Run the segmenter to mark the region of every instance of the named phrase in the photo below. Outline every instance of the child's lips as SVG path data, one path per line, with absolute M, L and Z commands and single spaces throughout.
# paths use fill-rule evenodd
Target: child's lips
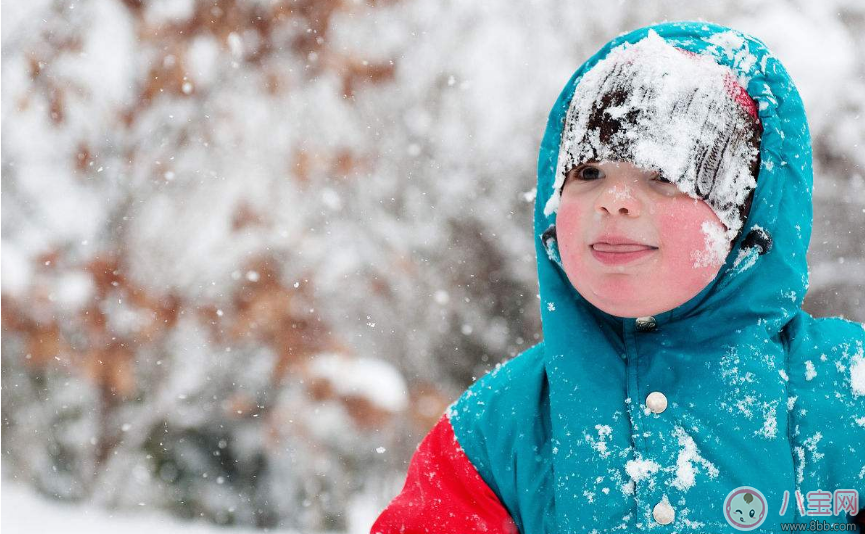
M 644 250 L 657 248 L 646 245 L 634 244 L 612 244 L 599 242 L 592 245 L 591 246 L 593 250 L 601 252 L 608 252 L 621 253 L 642 251 Z
M 651 255 L 658 248 L 646 245 L 632 244 L 620 244 L 616 245 L 605 243 L 596 243 L 590 246 L 593 256 L 600 262 L 609 265 L 619 265 L 631 262 Z

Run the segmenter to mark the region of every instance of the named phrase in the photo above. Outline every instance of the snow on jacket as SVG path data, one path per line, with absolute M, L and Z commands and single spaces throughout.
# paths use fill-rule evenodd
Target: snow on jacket
M 534 223 L 544 340 L 478 380 L 454 402 L 414 453 L 404 489 L 382 513 L 372 528 L 372 533 L 628 533 L 644 531 L 678 533 L 737 532 L 724 516 L 725 499 L 738 487 L 756 488 L 766 500 L 765 518 L 755 533 L 783 532 L 781 523 L 821 521 L 828 523 L 863 522 L 865 511 L 813 515 L 825 494 L 849 488 L 865 501 L 865 327 L 840 318 L 815 318 L 800 309 L 809 283 L 806 256 L 812 225 L 812 161 L 810 136 L 801 99 L 786 70 L 759 40 L 721 26 L 699 22 L 657 24 L 616 37 L 579 68 L 562 91 L 551 112 L 540 149 Z M 753 204 L 744 229 L 715 279 L 695 297 L 675 309 L 648 318 L 624 319 L 601 312 L 576 292 L 562 269 L 554 236 L 548 231 L 556 215 L 544 216 L 544 207 L 551 195 L 564 120 L 571 96 L 582 75 L 618 45 L 643 39 L 650 28 L 676 47 L 710 55 L 746 80 L 748 93 L 757 102 L 763 127 L 760 168 Z

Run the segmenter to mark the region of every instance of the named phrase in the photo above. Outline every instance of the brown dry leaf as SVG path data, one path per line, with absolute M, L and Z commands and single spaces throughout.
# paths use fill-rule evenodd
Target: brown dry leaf
M 452 400 L 443 393 L 435 384 L 427 382 L 419 382 L 409 387 L 409 416 L 413 424 L 414 428 L 421 432 L 425 432 L 432 428 L 444 412 Z
M 224 411 L 227 416 L 233 419 L 237 419 L 246 417 L 256 412 L 257 405 L 250 396 L 242 392 L 234 392 L 225 402 L 224 407 Z
M 378 84 L 394 80 L 395 67 L 394 63 L 371 64 L 355 60 L 346 60 L 345 64 L 341 70 L 343 85 L 342 89 L 343 93 L 347 98 L 351 98 L 354 94 L 356 88 L 363 84 Z
M 26 353 L 31 356 L 26 361 L 30 366 L 43 367 L 53 363 L 63 354 L 69 355 L 70 347 L 61 334 L 59 326 L 55 321 L 48 324 L 40 324 L 34 321 L 28 323 L 24 333 L 26 337 Z
M 364 397 L 353 395 L 347 395 L 340 399 L 354 422 L 360 430 L 368 431 L 382 427 L 384 425 L 392 419 L 393 415 L 390 411 L 380 408 Z
M 248 227 L 261 226 L 266 225 L 266 220 L 264 216 L 253 208 L 248 202 L 244 201 L 236 208 L 232 218 L 232 231 L 237 231 Z

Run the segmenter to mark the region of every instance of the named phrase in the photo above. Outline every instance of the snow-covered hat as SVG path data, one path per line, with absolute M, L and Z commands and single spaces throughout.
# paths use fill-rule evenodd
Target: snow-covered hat
M 761 129 L 756 106 L 731 69 L 715 62 L 710 56 L 688 52 L 670 45 L 653 30 L 647 37 L 635 43 L 620 46 L 589 70 L 577 84 L 567 114 L 559 153 L 554 193 L 545 207 L 547 216 L 557 210 L 565 175 L 573 167 L 587 161 L 628 161 L 645 169 L 656 169 L 688 195 L 706 201 L 727 228 L 727 237 L 731 240 L 737 236 L 743 225 L 750 193 L 756 187 Z

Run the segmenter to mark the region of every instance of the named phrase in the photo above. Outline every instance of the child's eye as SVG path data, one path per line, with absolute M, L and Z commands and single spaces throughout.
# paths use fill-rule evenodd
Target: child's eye
M 657 172 L 653 177 L 654 180 L 658 182 L 667 184 L 671 184 L 673 183 L 662 174 L 663 173 Z
M 603 177 L 603 173 L 599 168 L 589 165 L 585 165 L 575 169 L 574 174 L 575 178 L 581 181 L 590 181 L 598 179 Z

